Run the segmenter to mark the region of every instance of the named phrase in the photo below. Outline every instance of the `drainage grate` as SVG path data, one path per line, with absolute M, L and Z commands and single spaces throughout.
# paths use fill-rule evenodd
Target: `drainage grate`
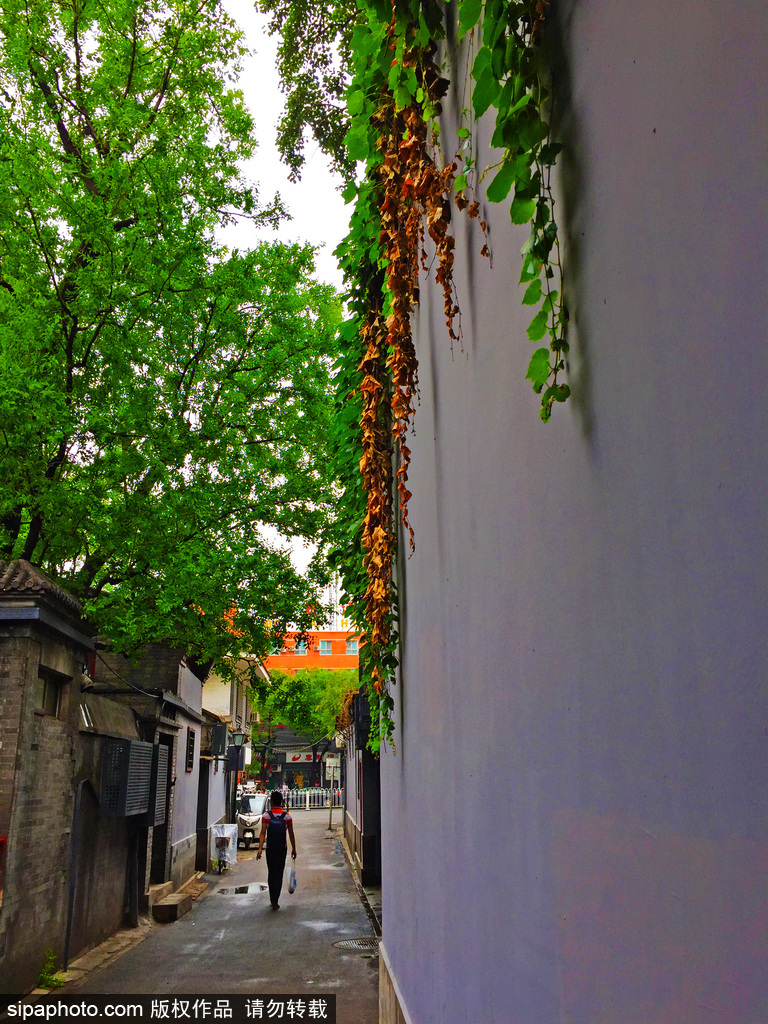
M 340 940 L 332 944 L 334 947 L 344 949 L 367 950 L 378 950 L 379 939 L 374 936 L 361 938 Z

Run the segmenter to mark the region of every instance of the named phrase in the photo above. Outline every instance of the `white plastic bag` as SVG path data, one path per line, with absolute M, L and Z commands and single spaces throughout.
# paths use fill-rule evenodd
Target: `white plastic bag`
M 291 895 L 296 889 L 297 885 L 295 865 L 292 864 L 289 878 L 288 891 Z

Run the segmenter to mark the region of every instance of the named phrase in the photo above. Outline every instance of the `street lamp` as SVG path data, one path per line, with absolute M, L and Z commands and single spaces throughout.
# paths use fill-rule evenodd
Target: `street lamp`
M 231 785 L 230 808 L 230 820 L 236 823 L 236 801 L 237 783 L 239 782 L 241 766 L 241 757 L 240 753 L 246 740 L 246 733 L 241 729 L 233 730 L 231 737 L 231 744 L 237 752 L 235 760 L 236 769 L 232 772 L 233 778 Z

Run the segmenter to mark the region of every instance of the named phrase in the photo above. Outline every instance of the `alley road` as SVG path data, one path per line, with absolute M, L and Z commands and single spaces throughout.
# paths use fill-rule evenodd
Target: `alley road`
M 233 892 L 236 887 L 266 883 L 266 860 L 257 861 L 255 851 L 238 850 L 238 865 L 221 876 L 205 876 L 212 886 L 177 923 L 153 926 L 147 938 L 104 967 L 87 975 L 80 983 L 69 982 L 62 992 L 101 994 L 149 993 L 158 995 L 297 994 L 309 996 L 324 993 L 337 994 L 337 1024 L 376 1024 L 378 1017 L 378 957 L 373 950 L 336 948 L 335 941 L 373 937 L 373 932 L 345 858 L 337 831 L 327 832 L 328 810 L 293 812 L 298 853 L 297 863 L 298 889 L 292 896 L 284 885 L 279 911 L 271 910 L 267 891 Z

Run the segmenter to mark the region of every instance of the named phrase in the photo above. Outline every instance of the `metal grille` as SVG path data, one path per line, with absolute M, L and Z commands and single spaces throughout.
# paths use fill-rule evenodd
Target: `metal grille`
M 149 805 L 153 748 L 151 744 L 131 741 L 125 811 L 126 816 L 146 812 Z
M 153 825 L 162 825 L 165 821 L 166 802 L 168 778 L 169 748 L 165 743 L 159 743 L 157 753 L 157 772 L 154 817 Z
M 100 801 L 101 814 L 106 817 L 122 817 L 146 812 L 148 808 L 152 763 L 152 744 L 140 741 L 118 740 L 109 740 L 104 744 Z
M 378 950 L 379 939 L 374 936 L 361 938 L 341 940 L 333 943 L 334 947 L 342 949 L 369 950 Z
M 120 816 L 120 808 L 123 773 L 123 766 L 127 752 L 127 743 L 119 741 L 105 743 L 101 793 L 101 815 L 112 817 Z

